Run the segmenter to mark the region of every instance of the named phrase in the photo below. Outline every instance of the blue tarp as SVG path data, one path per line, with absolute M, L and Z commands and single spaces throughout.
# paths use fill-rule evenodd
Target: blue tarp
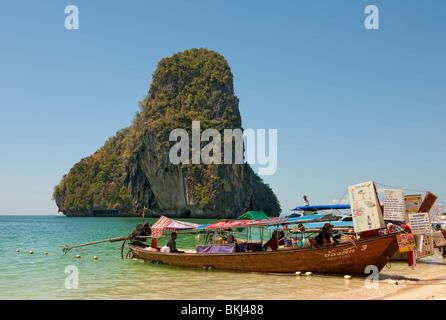
M 303 211 L 310 211 L 327 210 L 334 209 L 338 210 L 345 209 L 349 209 L 352 207 L 349 205 L 320 205 L 318 206 L 303 206 L 297 207 L 293 209 L 290 209 L 290 211 L 294 211 L 298 210 Z
M 329 223 L 335 227 L 353 227 L 353 222 L 351 221 L 330 221 Z M 305 225 L 305 228 L 309 229 L 312 228 L 322 228 L 327 221 L 323 221 L 325 222 L 319 222 L 309 223 Z
M 228 244 L 230 245 L 201 245 L 196 247 L 197 254 L 198 253 L 232 253 L 234 250 L 234 245 L 232 244 Z
M 286 222 L 301 222 L 305 221 L 314 220 L 318 219 L 324 216 L 323 214 L 320 214 L 316 215 L 311 215 L 287 219 Z
M 351 221 L 325 221 L 321 222 L 315 222 L 303 224 L 303 226 L 307 229 L 317 228 L 321 228 L 326 224 L 324 223 L 329 223 L 335 227 L 353 227 L 353 222 Z M 268 227 L 268 229 L 280 229 L 284 226 L 270 226 L 272 227 Z M 292 224 L 291 224 L 287 227 L 290 229 L 292 228 Z M 294 226 L 298 227 L 298 224 Z
M 198 229 L 202 229 L 212 224 L 204 224 L 206 225 L 202 225 L 198 227 L 196 228 Z

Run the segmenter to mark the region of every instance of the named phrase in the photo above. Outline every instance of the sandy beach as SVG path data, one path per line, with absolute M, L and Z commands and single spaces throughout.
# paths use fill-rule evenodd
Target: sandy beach
M 394 264 L 392 272 L 384 268 L 380 274 L 380 278 L 377 288 L 369 289 L 364 288 L 353 290 L 344 295 L 341 299 L 344 300 L 446 300 L 446 260 L 441 257 L 440 253 L 437 250 L 433 256 L 427 257 L 418 261 L 414 269 L 402 260 Z
M 391 284 L 387 283 L 387 286 L 392 288 L 388 288 L 388 292 L 383 291 L 383 295 L 374 299 L 381 300 L 446 300 L 446 277 L 445 266 L 439 266 L 439 270 L 440 273 L 432 277 L 424 279 L 420 279 L 419 281 L 411 280 L 404 280 L 400 281 L 396 280 L 398 284 Z
M 392 293 L 386 295 L 376 299 L 381 300 L 446 300 L 446 281 L 444 280 L 441 281 L 435 280 L 430 281 L 426 280 L 418 283 L 406 285 Z

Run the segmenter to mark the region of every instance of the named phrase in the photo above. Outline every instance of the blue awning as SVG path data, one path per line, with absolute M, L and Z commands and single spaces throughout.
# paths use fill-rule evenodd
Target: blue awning
M 317 206 L 303 206 L 297 207 L 293 209 L 289 209 L 292 211 L 300 210 L 301 211 L 310 211 L 327 210 L 334 209 L 338 210 L 345 209 L 349 209 L 352 207 L 349 205 L 321 205 Z
M 196 229 L 202 229 L 212 224 L 205 224 L 200 226 Z
M 321 228 L 327 223 L 329 223 L 335 227 L 342 228 L 342 227 L 351 228 L 353 227 L 353 222 L 351 221 L 324 221 L 322 222 L 315 222 L 303 224 L 306 229 L 316 229 Z M 270 229 L 280 229 L 284 226 L 271 226 L 267 228 Z M 288 227 L 288 228 L 292 228 L 293 223 L 292 225 L 291 223 Z M 294 226 L 298 227 L 298 224 Z
M 287 219 L 286 222 L 301 222 L 315 220 L 320 218 L 324 216 L 323 214 L 319 214 L 317 215 L 311 215 L 298 217 L 292 218 Z
M 353 227 L 353 222 L 351 221 L 330 221 L 329 223 L 335 227 Z M 321 228 L 328 222 L 326 221 L 322 222 L 320 222 L 310 223 L 306 224 L 305 227 L 306 229 L 317 228 Z

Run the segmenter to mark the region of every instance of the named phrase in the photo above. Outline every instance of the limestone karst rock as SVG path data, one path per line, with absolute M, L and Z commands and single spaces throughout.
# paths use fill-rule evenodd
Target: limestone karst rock
M 278 216 L 280 212 L 279 202 L 270 187 L 264 183 L 248 164 L 173 164 L 169 159 L 169 150 L 175 142 L 169 140 L 169 135 L 172 130 L 179 128 L 186 130 L 190 135 L 192 128 L 192 121 L 200 121 L 200 131 L 210 128 L 218 130 L 223 135 L 223 130 L 242 128 L 238 99 L 234 93 L 232 73 L 226 60 L 218 53 L 205 49 L 190 49 L 161 60 L 154 74 L 148 95 L 140 104 L 140 111 L 133 120 L 133 125 L 120 131 L 92 156 L 83 159 L 73 167 L 55 188 L 53 196 L 60 211 L 69 216 L 141 216 L 144 205 L 147 209 L 146 216 L 158 216 L 202 218 L 235 218 L 249 210 L 263 211 L 269 216 Z

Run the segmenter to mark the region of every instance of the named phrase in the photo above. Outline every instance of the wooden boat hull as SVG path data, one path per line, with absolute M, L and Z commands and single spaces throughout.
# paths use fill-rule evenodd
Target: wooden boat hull
M 397 251 L 392 258 L 392 261 L 408 261 L 408 252 L 403 252 Z
M 130 243 L 129 246 L 135 258 L 180 267 L 197 268 L 210 267 L 215 269 L 252 272 L 293 273 L 297 271 L 319 273 L 364 274 L 367 266 L 376 266 L 379 272 L 395 253 L 398 247 L 395 234 L 361 239 L 354 242 L 311 248 L 285 248 L 273 251 L 259 252 L 209 253 L 165 253 L 149 251 L 140 246 Z

